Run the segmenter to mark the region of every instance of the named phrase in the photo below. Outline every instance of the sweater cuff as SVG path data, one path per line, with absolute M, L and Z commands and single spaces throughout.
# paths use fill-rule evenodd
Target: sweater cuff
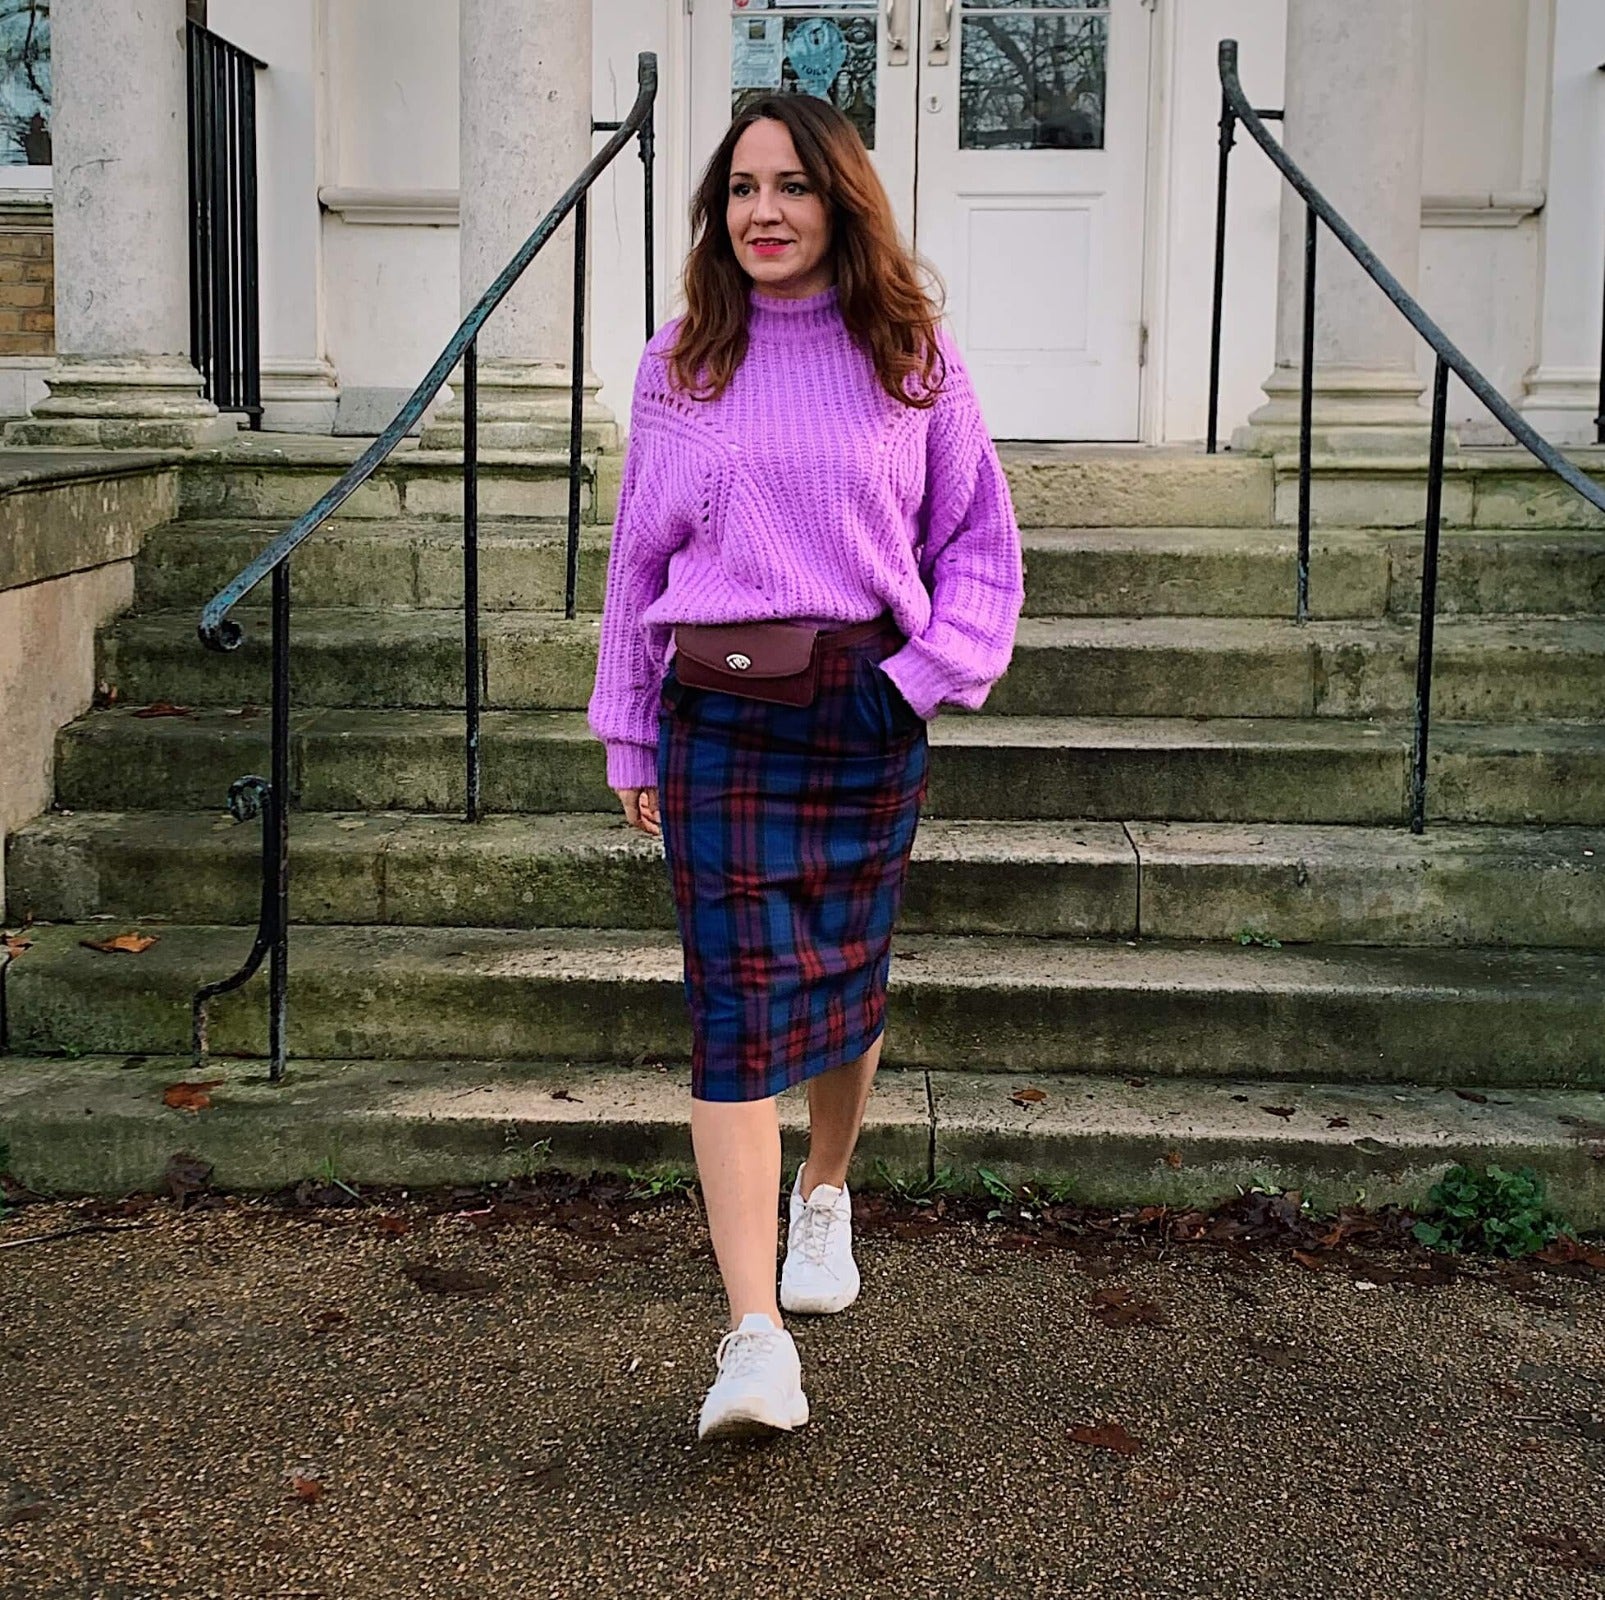
M 608 786 L 615 789 L 628 788 L 654 788 L 658 781 L 656 751 L 655 746 L 627 741 L 605 741 Z
M 952 688 L 949 676 L 937 660 L 913 647 L 911 641 L 879 664 L 914 711 L 925 721 L 931 720 L 943 700 L 949 696 Z

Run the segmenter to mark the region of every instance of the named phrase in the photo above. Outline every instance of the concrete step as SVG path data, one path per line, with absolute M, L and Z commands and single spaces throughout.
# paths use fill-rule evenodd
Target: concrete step
M 964 1189 L 979 1190 L 982 1167 L 1015 1185 L 1067 1183 L 1076 1202 L 1095 1205 L 1204 1205 L 1254 1183 L 1299 1191 L 1324 1213 L 1350 1203 L 1419 1205 L 1446 1168 L 1457 1162 L 1536 1168 L 1551 1199 L 1576 1227 L 1605 1226 L 1605 1096 L 1593 1091 L 1503 1090 L 1468 1100 L 1452 1088 L 1260 1081 L 1125 1080 L 1091 1075 L 987 1076 L 882 1068 L 849 1176 L 856 1189 L 875 1188 L 885 1172 L 908 1182 L 947 1171 Z M 259 1063 L 217 1060 L 196 1074 L 182 1058 L 87 1057 L 83 1059 L 9 1057 L 0 1073 L 0 1112 L 17 1180 L 42 1193 L 116 1195 L 163 1190 L 165 1165 L 179 1147 L 208 1163 L 220 1190 L 271 1190 L 332 1169 L 346 1183 L 411 1187 L 508 1180 L 543 1169 L 686 1171 L 692 1167 L 685 1069 L 577 1068 L 562 1062 L 296 1060 L 283 1084 L 268 1083 Z M 806 1098 L 793 1090 L 778 1101 L 788 1165 L 806 1153 Z M 208 1080 L 210 1107 L 195 1114 L 162 1104 L 169 1084 Z M 1023 1107 L 1011 1095 L 1029 1082 L 1046 1097 Z
M 198 452 L 184 463 L 179 500 L 180 515 L 197 518 L 263 518 L 286 526 L 308 510 L 372 441 L 365 439 L 259 434 L 237 439 L 221 450 Z M 458 518 L 463 512 L 461 453 L 422 450 L 409 440 L 340 507 L 345 519 Z M 486 518 L 566 517 L 569 498 L 569 458 L 564 452 L 480 452 L 479 511 Z M 581 508 L 585 521 L 611 521 L 623 456 L 588 452 L 582 455 Z
M 462 531 L 456 519 L 340 519 L 325 525 L 297 553 L 291 564 L 291 590 L 298 620 L 304 606 L 454 608 L 462 605 Z M 136 568 L 136 603 L 141 610 L 188 609 L 196 611 L 284 529 L 279 521 L 198 520 L 170 523 L 149 536 Z M 567 535 L 565 523 L 528 519 L 482 521 L 479 542 L 481 612 L 509 610 L 556 611 L 563 607 Z M 601 610 L 611 527 L 582 526 L 577 603 L 583 611 Z
M 1443 825 L 1417 838 L 1404 829 L 1223 824 L 960 822 L 926 819 L 918 832 L 900 927 L 905 932 L 1010 934 L 1023 937 L 1129 937 L 1403 945 L 1507 945 L 1605 949 L 1605 828 L 1520 829 Z M 488 818 L 473 826 L 450 818 L 316 813 L 297 816 L 292 837 L 294 917 L 307 924 L 671 929 L 674 919 L 660 847 L 604 813 Z M 75 921 L 92 917 L 239 924 L 254 921 L 260 897 L 260 831 L 211 814 L 89 813 L 40 817 L 10 840 L 7 875 L 12 920 Z
M 1180 1078 L 1240 1077 L 1589 1088 L 1605 1086 L 1605 953 L 1554 950 L 1270 948 L 903 935 L 895 943 L 887 1038 L 888 1064 L 964 1071 L 1129 1073 Z M 644 1051 L 680 1060 L 690 1052 L 678 937 L 661 931 L 298 927 L 292 935 L 290 1049 L 300 1057 L 447 1058 L 467 1050 L 488 1059 L 632 1060 Z M 8 1049 L 20 1053 L 182 1054 L 188 1048 L 190 999 L 196 986 L 232 971 L 252 942 L 249 929 L 162 925 L 157 943 L 140 955 L 97 953 L 79 942 L 108 932 L 99 922 L 35 927 L 32 946 L 3 971 Z M 266 1047 L 261 975 L 215 1005 L 210 1043 L 220 1055 L 260 1055 Z
M 1009 672 L 988 697 L 986 714 L 1096 716 L 1358 717 L 1407 715 L 1414 704 L 1417 628 L 1403 621 L 1295 622 L 1268 618 L 1089 618 L 1023 619 Z M 1605 618 L 1443 618 L 1436 630 L 1432 710 L 1448 720 L 1517 716 L 1576 718 L 1596 714 L 1605 677 Z M 308 607 L 293 620 L 291 668 L 297 704 L 314 706 L 451 708 L 464 704 L 461 612 Z M 247 642 L 227 655 L 206 650 L 195 637 L 192 611 L 122 618 L 98 637 L 98 680 L 134 706 L 162 699 L 188 705 L 234 706 L 266 699 L 270 681 L 270 633 L 264 613 L 241 610 Z M 523 612 L 488 615 L 482 619 L 479 674 L 487 706 L 508 709 L 584 709 L 593 688 L 599 628 L 597 618 Z
M 1296 535 L 1287 528 L 1069 528 L 1028 529 L 1023 534 L 1027 616 L 1292 616 L 1296 598 Z M 292 593 L 298 605 L 449 608 L 461 606 L 461 529 L 454 519 L 336 519 L 304 545 L 292 564 Z M 1447 530 L 1440 551 L 1439 614 L 1605 614 L 1605 533 Z M 1414 611 L 1419 605 L 1420 535 L 1389 530 L 1320 530 L 1311 544 L 1311 610 L 1317 618 L 1369 617 Z M 195 521 L 173 522 L 149 535 L 137 566 L 136 603 L 144 611 L 199 607 L 283 529 L 280 521 Z M 525 519 L 483 522 L 480 535 L 481 610 L 560 610 L 563 598 L 566 525 Z M 582 611 L 600 610 L 611 527 L 583 526 L 577 603 Z
M 1292 617 L 1296 607 L 1297 537 L 1292 528 L 1092 528 L 1030 529 L 1024 535 L 1027 615 Z M 1445 530 L 1440 548 L 1437 606 L 1439 616 L 1525 614 L 1561 616 L 1605 614 L 1605 531 Z M 1322 529 L 1311 538 L 1311 616 L 1321 619 L 1411 615 L 1420 609 L 1421 534 L 1370 529 Z
M 1410 729 L 1405 723 L 1305 719 L 1024 718 L 952 714 L 934 720 L 928 816 L 964 819 L 1254 821 L 1396 824 L 1407 818 Z M 220 807 L 234 778 L 268 769 L 268 717 L 215 710 L 144 720 L 127 707 L 91 713 L 61 731 L 56 746 L 56 804 L 71 810 L 197 810 Z M 1435 722 L 1429 769 L 1429 816 L 1443 821 L 1596 825 L 1605 820 L 1605 723 L 1498 724 Z M 462 713 L 435 711 L 299 710 L 291 717 L 294 802 L 312 811 L 458 812 L 465 793 Z M 482 721 L 483 802 L 490 812 L 610 812 L 617 802 L 606 785 L 602 750 L 579 712 L 489 712 Z

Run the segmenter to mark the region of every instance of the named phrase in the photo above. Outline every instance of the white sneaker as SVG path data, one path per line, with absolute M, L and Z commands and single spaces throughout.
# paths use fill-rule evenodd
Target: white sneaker
M 716 1352 L 718 1376 L 703 1402 L 698 1429 L 698 1438 L 761 1434 L 770 1430 L 788 1431 L 809 1421 L 809 1406 L 801 1386 L 799 1357 L 791 1333 L 777 1327 L 765 1313 L 747 1313 L 737 1328 L 723 1335 Z
M 823 1184 L 816 1186 L 806 1202 L 802 1199 L 800 1166 L 791 1196 L 788 1244 L 781 1277 L 780 1304 L 785 1311 L 822 1314 L 839 1312 L 854 1302 L 860 1290 L 860 1275 L 852 1255 L 850 1195 L 845 1184 L 839 1188 Z

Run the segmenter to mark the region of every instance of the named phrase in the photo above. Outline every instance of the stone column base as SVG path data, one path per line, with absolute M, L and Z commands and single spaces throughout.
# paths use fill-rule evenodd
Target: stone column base
M 480 360 L 478 371 L 478 442 L 481 450 L 567 451 L 570 442 L 571 376 L 568 366 L 530 363 L 506 359 Z M 590 372 L 585 373 L 581 439 L 585 450 L 616 451 L 619 446 L 618 426 L 612 412 L 594 398 L 600 381 Z M 424 428 L 420 445 L 424 450 L 463 450 L 463 407 L 460 372 L 453 375 L 454 397 L 439 407 Z
M 261 362 L 262 426 L 263 431 L 325 434 L 332 432 L 341 391 L 332 363 L 317 357 L 266 358 Z
M 1393 370 L 1380 371 L 1316 366 L 1312 398 L 1312 447 L 1315 455 L 1427 457 L 1430 444 L 1430 413 L 1419 403 L 1425 385 L 1416 373 Z M 1240 453 L 1268 455 L 1298 452 L 1300 432 L 1301 386 L 1299 369 L 1278 366 L 1263 386 L 1268 401 L 1233 433 L 1232 448 Z M 1445 447 L 1454 451 L 1459 446 L 1451 426 Z
M 2 439 L 6 446 L 65 446 L 96 449 L 188 449 L 222 443 L 237 434 L 237 418 L 223 414 L 201 394 L 201 377 L 190 362 L 178 356 L 108 357 L 61 356 L 47 376 L 50 394 L 38 404 L 29 418 L 8 423 Z
M 1596 440 L 1595 419 L 1601 408 L 1598 369 L 1541 367 L 1529 371 L 1524 380 L 1524 393 L 1517 406 L 1525 418 L 1546 440 L 1558 445 L 1594 444 Z

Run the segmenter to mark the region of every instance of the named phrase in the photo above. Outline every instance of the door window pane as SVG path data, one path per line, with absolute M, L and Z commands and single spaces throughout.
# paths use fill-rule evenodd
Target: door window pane
M 1108 28 L 1107 0 L 1095 4 L 1082 0 L 965 0 L 960 41 L 960 149 L 1099 149 L 1103 148 Z
M 47 0 L 0 0 L 0 166 L 49 166 L 51 162 L 51 67 L 49 37 L 49 8 Z
M 732 116 L 763 96 L 780 93 L 808 93 L 829 100 L 855 124 L 867 149 L 875 149 L 876 113 L 876 79 L 879 7 L 876 0 L 733 0 L 731 63 Z

